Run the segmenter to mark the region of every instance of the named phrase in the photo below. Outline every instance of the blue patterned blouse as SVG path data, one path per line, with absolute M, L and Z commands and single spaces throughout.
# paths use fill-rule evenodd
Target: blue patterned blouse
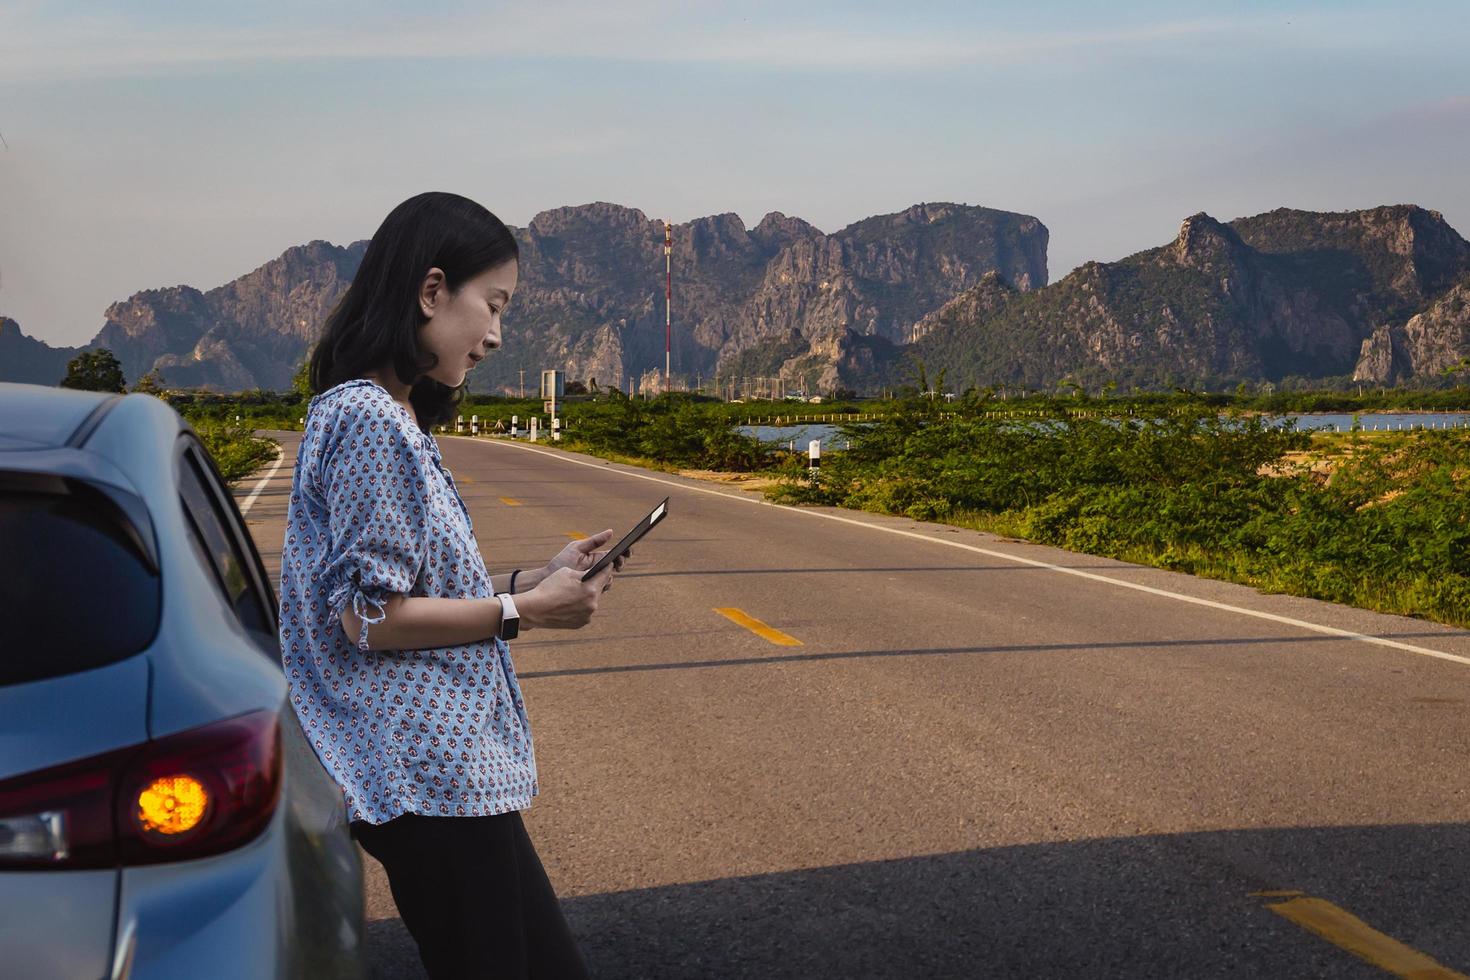
M 366 649 L 367 625 L 384 621 L 383 601 L 392 593 L 444 597 L 488 597 L 494 595 L 468 512 L 432 436 L 420 430 L 410 413 L 375 382 L 354 379 L 312 398 L 295 467 L 282 559 L 280 623 L 283 657 L 295 710 L 319 758 L 344 791 L 351 819 L 380 824 L 404 813 L 475 816 L 525 809 L 539 791 L 529 721 L 507 644 L 496 638 L 454 647 L 396 651 Z M 348 636 L 339 617 L 349 603 L 365 624 L 359 637 Z

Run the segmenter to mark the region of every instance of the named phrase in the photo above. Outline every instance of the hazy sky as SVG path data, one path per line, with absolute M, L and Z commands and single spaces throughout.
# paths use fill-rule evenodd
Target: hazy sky
M 651 0 L 517 3 L 237 2 L 0 2 L 0 10 L 0 197 L 0 312 L 50 344 L 84 344 L 101 326 L 106 305 L 147 287 L 220 285 L 304 241 L 365 239 L 398 201 L 428 188 L 464 193 L 520 227 L 541 209 L 606 200 L 676 221 L 733 210 L 751 227 L 772 209 L 803 217 L 826 231 L 923 201 L 954 201 L 1034 214 L 1050 228 L 1052 281 L 1087 259 L 1111 260 L 1173 239 L 1183 217 L 1203 209 L 1224 220 L 1281 206 L 1337 211 L 1405 201 L 1436 209 L 1470 236 L 1470 16 L 1463 1 L 1381 3 L 1078 2 L 668 3 Z

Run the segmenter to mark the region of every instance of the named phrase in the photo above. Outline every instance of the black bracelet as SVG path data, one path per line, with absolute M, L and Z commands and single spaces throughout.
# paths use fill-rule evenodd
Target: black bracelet
M 515 584 L 517 575 L 521 573 L 521 569 L 516 569 L 511 572 L 509 583 L 508 590 L 508 594 L 515 595 Z

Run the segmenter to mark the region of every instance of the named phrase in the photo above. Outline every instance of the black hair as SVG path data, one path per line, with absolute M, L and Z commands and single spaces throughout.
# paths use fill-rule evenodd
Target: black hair
M 506 225 L 480 204 L 459 195 L 443 192 L 425 192 L 406 200 L 391 211 L 371 239 L 352 283 L 326 318 L 321 335 L 311 354 L 309 376 L 312 393 L 319 394 L 391 362 L 399 381 L 412 385 L 410 399 L 423 431 L 452 419 L 466 387 L 453 388 L 421 375 L 435 365 L 434 355 L 419 348 L 418 330 L 426 321 L 418 306 L 419 289 L 430 267 L 442 269 L 451 295 L 478 274 L 512 260 L 519 262 L 519 247 Z

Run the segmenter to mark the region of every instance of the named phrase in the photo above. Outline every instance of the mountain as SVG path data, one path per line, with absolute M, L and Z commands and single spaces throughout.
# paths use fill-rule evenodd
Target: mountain
M 718 374 L 752 374 L 746 352 L 757 351 L 763 374 L 823 388 L 862 371 L 864 349 L 887 350 L 904 339 L 915 320 L 994 270 L 1026 288 L 1045 284 L 1047 231 L 1035 217 L 956 204 L 920 204 L 896 214 L 866 219 L 828 236 L 801 219 L 772 211 L 750 230 L 734 213 L 702 218 L 674 227 L 671 350 L 672 371 L 691 382 Z M 564 364 L 568 378 L 596 379 L 602 384 L 650 383 L 663 368 L 665 332 L 663 226 L 637 210 L 600 203 L 539 213 L 517 237 L 521 247 L 521 284 L 506 316 L 507 347 L 475 371 L 474 390 L 515 389 L 522 368 L 532 377 L 545 365 Z
M 82 348 L 53 348 L 41 341 L 24 334 L 16 321 L 0 315 L 0 381 L 26 382 L 56 385 L 66 374 L 66 363 L 79 352 Z
M 236 390 L 257 388 L 288 389 L 292 373 L 333 305 L 352 281 L 366 248 L 366 241 L 342 247 L 320 240 L 292 248 L 243 277 L 204 293 L 188 285 L 142 291 L 107 308 L 103 327 L 88 347 L 108 347 L 118 357 L 130 384 L 148 370 L 157 370 L 168 385 Z
M 842 380 L 877 378 L 919 319 L 988 273 L 997 273 L 1024 290 L 1046 284 L 1047 229 L 1034 217 L 966 205 L 926 202 L 896 214 L 867 218 L 829 236 L 799 218 L 772 212 L 749 230 L 735 213 L 700 218 L 673 227 L 672 364 L 675 374 L 691 382 L 714 374 L 752 348 L 779 349 L 784 354 L 770 369 L 827 388 Z M 665 333 L 664 225 L 634 209 L 602 202 L 541 212 L 523 229 L 512 229 L 521 248 L 520 285 L 505 318 L 506 346 L 471 375 L 472 390 L 515 392 L 526 375 L 533 390 L 541 369 L 560 366 L 570 379 L 596 379 L 603 385 L 650 384 L 662 376 Z M 341 246 L 317 240 L 292 249 L 232 283 L 204 292 L 186 285 L 146 290 L 107 307 L 104 326 L 87 348 L 108 347 L 117 355 L 130 383 L 149 370 L 158 371 L 166 384 L 231 390 L 287 387 L 294 368 L 361 263 L 366 241 Z M 43 383 L 55 383 L 46 353 L 6 370 Z
M 1008 384 L 1049 387 L 1063 380 L 1148 386 L 1183 383 L 1209 386 L 1281 377 L 1341 378 L 1368 371 L 1363 358 L 1397 366 L 1393 380 L 1422 377 L 1416 362 L 1432 373 L 1456 350 L 1470 351 L 1445 333 L 1462 309 L 1449 302 L 1449 291 L 1470 272 L 1470 247 L 1438 213 L 1409 205 L 1340 213 L 1280 210 L 1224 224 L 1203 213 L 1186 218 L 1174 242 L 1112 263 L 1089 262 L 1055 284 L 1030 292 L 1008 291 L 997 281 L 980 282 L 916 325 L 913 352 L 931 371 L 946 368 L 948 381 L 958 386 Z
M 1333 213 L 1281 209 L 1224 223 L 1200 212 L 1184 220 L 1174 241 L 1111 263 L 1088 263 L 1047 286 L 1047 229 L 1035 217 L 953 203 L 923 203 L 894 214 L 868 218 L 828 235 L 799 218 L 773 211 L 750 229 L 734 213 L 703 217 L 673 227 L 672 367 L 677 380 L 733 382 L 744 391 L 753 379 L 782 379 L 787 389 L 871 391 L 909 379 L 911 354 L 953 386 L 1091 384 L 1220 386 L 1290 377 L 1389 384 L 1435 382 L 1470 356 L 1470 246 L 1438 213 L 1407 204 Z M 569 379 L 648 388 L 661 384 L 664 359 L 664 227 L 638 210 L 601 202 L 545 211 L 514 232 L 522 250 L 520 285 L 505 318 L 506 346 L 470 375 L 476 392 L 516 392 L 523 382 L 534 392 L 542 368 L 561 367 Z M 315 241 L 293 248 L 232 283 L 204 292 L 188 286 L 147 290 L 107 307 L 104 326 L 87 348 L 110 347 L 130 382 L 153 369 L 170 385 L 283 389 L 321 324 L 356 272 L 367 244 Z M 14 320 L 0 320 L 0 378 L 56 383 L 76 349 L 55 350 L 23 334 Z

